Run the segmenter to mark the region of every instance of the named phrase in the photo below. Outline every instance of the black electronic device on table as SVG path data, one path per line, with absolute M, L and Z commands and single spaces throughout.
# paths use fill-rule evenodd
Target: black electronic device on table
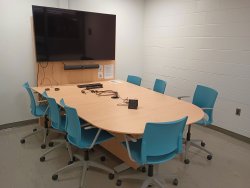
M 76 86 L 79 88 L 93 89 L 96 88 L 103 88 L 103 84 L 99 83 L 93 83 L 91 84 L 80 84 Z
M 88 90 L 93 89 L 103 88 L 103 85 L 101 83 L 100 85 L 96 85 L 86 86 L 87 91 Z
M 137 109 L 138 107 L 138 100 L 136 99 L 129 99 L 128 104 L 128 109 Z

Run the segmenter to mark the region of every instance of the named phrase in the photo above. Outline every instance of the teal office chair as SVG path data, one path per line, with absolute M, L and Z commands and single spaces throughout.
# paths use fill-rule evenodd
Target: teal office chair
M 154 174 L 153 168 L 155 164 L 156 170 L 158 170 L 159 164 L 163 163 L 172 159 L 178 154 L 182 152 L 182 139 L 184 127 L 186 125 L 187 117 L 181 119 L 173 122 L 155 123 L 147 123 L 142 138 L 136 140 L 125 134 L 125 143 L 122 144 L 127 148 L 130 159 L 143 166 L 148 164 L 148 178 L 143 174 L 137 174 L 122 176 L 120 176 L 116 183 L 117 187 L 121 185 L 123 179 L 133 179 L 144 180 L 141 188 L 146 188 L 151 185 L 154 184 L 162 188 L 165 187 L 164 182 L 164 178 L 161 177 L 157 171 L 155 175 Z M 178 180 L 174 178 L 173 184 L 176 185 L 178 184 Z
M 140 77 L 131 75 L 128 75 L 127 80 L 127 82 L 134 84 L 138 86 L 142 85 L 141 84 L 141 80 L 142 80 Z
M 30 87 L 28 82 L 27 81 L 24 85 L 23 83 L 23 88 L 25 88 L 29 95 L 31 104 L 30 103 L 31 113 L 32 115 L 39 118 L 40 117 L 45 117 L 45 127 L 40 126 L 38 125 L 35 129 L 34 127 L 33 132 L 22 137 L 20 141 L 22 145 L 23 144 L 25 143 L 25 139 L 29 137 L 37 134 L 43 132 L 44 134 L 43 144 L 41 146 L 42 149 L 45 149 L 46 147 L 46 142 L 48 130 L 48 120 L 47 116 L 48 112 L 48 105 L 44 103 L 46 101 L 38 101 L 36 102 L 34 95 L 31 88 Z
M 158 79 L 155 80 L 155 81 L 153 90 L 160 93 L 164 94 L 165 92 L 166 85 L 166 81 Z
M 48 117 L 51 123 L 51 127 L 49 128 L 49 132 L 53 132 L 60 133 L 64 135 L 66 135 L 66 117 L 63 113 L 63 115 L 59 114 L 61 113 L 60 108 L 57 104 L 54 98 L 49 97 L 46 92 L 45 90 L 42 95 L 48 102 L 49 106 L 49 112 Z M 50 147 L 54 147 L 47 150 L 40 158 L 41 163 L 42 162 L 45 161 L 45 156 L 56 149 L 61 147 L 65 146 L 69 153 L 69 155 L 70 159 L 69 164 L 73 163 L 73 158 L 71 148 L 69 143 L 68 142 L 66 137 L 63 139 L 55 139 L 50 141 L 49 144 Z M 55 146 L 54 145 L 54 143 L 58 143 Z
M 197 85 L 194 95 L 192 103 L 197 106 L 204 110 L 205 115 L 203 119 L 195 123 L 196 124 L 204 126 L 208 126 L 212 124 L 213 120 L 213 109 L 218 95 L 217 91 L 211 88 L 205 86 L 199 85 Z M 204 148 L 205 147 L 205 143 L 203 140 L 199 140 L 195 139 L 196 140 L 191 139 L 191 126 L 193 125 L 189 125 L 186 139 L 185 144 L 186 144 L 185 153 L 185 158 L 184 163 L 189 165 L 190 161 L 188 155 L 190 147 L 191 146 L 193 146 L 200 149 L 204 151 L 208 154 L 207 157 L 208 160 L 211 160 L 213 155 L 211 152 Z M 177 98 L 181 99 L 184 97 L 188 97 L 189 96 L 185 96 Z
M 81 149 L 85 149 L 85 156 L 83 160 L 81 157 L 78 157 L 79 161 L 75 162 L 72 164 L 65 167 L 64 167 L 56 172 L 52 177 L 53 181 L 58 179 L 58 174 L 66 170 L 67 170 L 78 167 L 82 167 L 82 175 L 80 183 L 80 187 L 83 187 L 86 173 L 89 168 L 90 167 L 94 167 L 105 171 L 109 173 L 109 178 L 112 179 L 114 178 L 114 170 L 96 162 L 92 161 L 89 160 L 88 151 L 93 148 L 96 144 L 99 144 L 113 138 L 113 135 L 103 130 L 89 126 L 82 126 L 81 127 L 79 118 L 76 109 L 68 106 L 65 104 L 63 98 L 60 102 L 61 106 L 65 108 L 66 114 L 66 124 L 67 138 L 69 142 L 70 143 L 75 146 Z

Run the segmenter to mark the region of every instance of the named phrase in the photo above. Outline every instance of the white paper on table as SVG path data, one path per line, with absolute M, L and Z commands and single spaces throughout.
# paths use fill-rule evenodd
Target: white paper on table
M 103 79 L 103 65 L 99 65 L 98 72 L 98 77 L 99 79 Z
M 104 79 L 110 79 L 114 78 L 114 68 L 113 64 L 109 64 L 111 65 L 104 65 Z
M 103 65 L 99 65 L 98 72 L 103 72 Z
M 103 72 L 98 72 L 98 79 L 103 79 Z
M 110 80 L 110 82 L 117 84 L 119 84 L 123 82 L 119 80 L 118 80 Z

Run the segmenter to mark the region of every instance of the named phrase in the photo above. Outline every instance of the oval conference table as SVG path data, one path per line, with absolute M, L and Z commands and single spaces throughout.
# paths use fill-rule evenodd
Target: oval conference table
M 51 86 L 47 92 L 48 96 L 55 98 L 58 104 L 62 97 L 67 105 L 76 108 L 77 112 L 80 117 L 94 126 L 110 132 L 116 136 L 115 138 L 102 144 L 104 148 L 119 158 L 131 167 L 135 168 L 139 167 L 129 159 L 126 149 L 120 144 L 124 139 L 124 134 L 134 135 L 135 137 L 143 134 L 145 126 L 147 122 L 166 122 L 178 120 L 185 116 L 188 116 L 187 124 L 191 124 L 200 120 L 203 118 L 204 114 L 203 110 L 196 106 L 188 102 L 182 101 L 176 98 L 155 92 L 146 88 L 138 86 L 119 80 L 113 80 L 109 81 L 104 81 L 99 83 L 103 84 L 103 88 L 93 89 L 99 91 L 110 90 L 118 92 L 119 98 L 117 99 L 112 99 L 108 92 L 102 94 L 106 96 L 100 96 L 95 93 L 83 88 L 78 88 L 77 85 L 64 85 L 56 86 L 59 90 L 52 86 Z M 138 109 L 128 109 L 128 106 L 123 105 L 123 100 L 127 98 L 130 99 L 138 99 Z M 43 93 L 48 86 L 44 87 L 33 87 L 32 89 L 40 94 Z

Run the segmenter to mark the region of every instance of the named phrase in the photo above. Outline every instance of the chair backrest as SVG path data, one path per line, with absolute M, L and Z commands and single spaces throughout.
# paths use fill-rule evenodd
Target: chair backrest
M 58 130 L 61 124 L 60 111 L 59 107 L 56 102 L 54 98 L 49 97 L 46 92 L 45 90 L 42 94 L 43 97 L 48 101 L 49 107 L 49 111 L 48 115 L 50 120 L 52 123 L 54 128 L 58 128 Z
M 23 88 L 25 88 L 29 95 L 31 103 L 30 106 L 32 115 L 36 116 L 36 102 L 32 91 L 30 87 L 28 82 L 27 82 L 23 84 Z
M 192 103 L 201 108 L 213 108 L 217 97 L 218 93 L 217 91 L 211 88 L 205 86 L 199 85 L 197 85 L 196 89 L 194 94 L 193 101 Z M 208 116 L 209 119 L 208 122 L 211 123 L 213 122 L 213 110 L 209 109 L 204 109 L 204 111 Z
M 158 79 L 155 80 L 155 81 L 153 90 L 160 93 L 164 94 L 165 92 L 166 85 L 166 81 Z
M 161 156 L 173 153 L 177 154 L 182 152 L 182 145 L 183 131 L 186 124 L 187 118 L 188 117 L 185 117 L 181 119 L 176 121 L 171 122 L 155 123 L 147 123 L 145 129 L 144 134 L 142 140 L 141 155 L 143 163 L 147 164 L 147 161 L 149 157 L 154 157 Z
M 62 100 L 61 98 L 60 103 L 64 108 L 66 112 L 66 126 L 65 124 L 67 134 L 68 136 L 69 137 L 76 141 L 76 145 L 78 143 L 80 143 L 81 137 L 81 127 L 80 122 L 76 109 L 68 106 L 65 103 L 63 99 Z
M 127 82 L 140 86 L 141 85 L 141 81 L 142 79 L 140 77 L 131 75 L 128 75 L 127 80 Z

